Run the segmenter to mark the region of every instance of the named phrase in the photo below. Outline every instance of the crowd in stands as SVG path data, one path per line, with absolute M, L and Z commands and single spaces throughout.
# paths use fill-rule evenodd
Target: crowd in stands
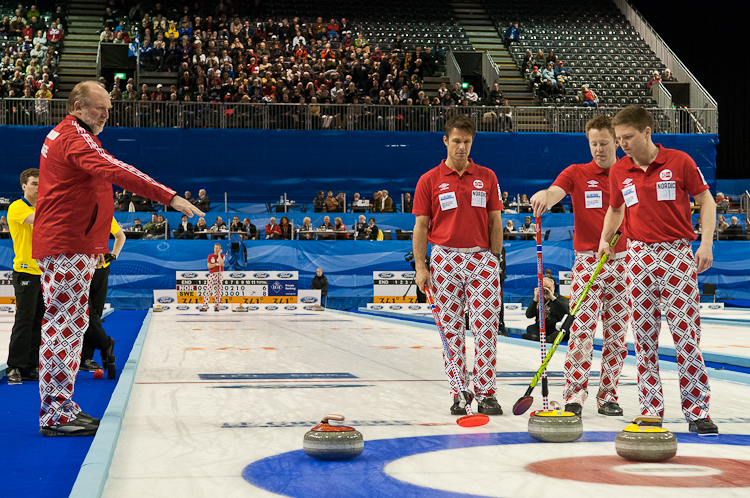
M 346 197 L 343 191 L 339 191 L 335 198 L 332 190 L 328 190 L 326 195 L 323 191 L 319 191 L 313 201 L 314 212 L 318 213 L 327 212 L 372 212 L 393 213 L 398 212 L 398 206 L 390 196 L 387 190 L 376 191 L 373 195 L 372 200 L 366 199 L 358 193 L 354 194 L 351 200 L 347 205 Z M 401 208 L 401 213 L 411 213 L 413 202 L 411 198 L 411 193 L 404 193 L 403 202 Z
M 139 4 L 119 12 L 110 1 L 101 38 L 104 43 L 131 43 L 138 53 L 141 69 L 174 72 L 174 84 L 163 88 L 136 87 L 133 80 L 108 82 L 107 87 L 114 101 L 130 101 L 141 106 L 140 116 L 148 116 L 140 126 L 170 126 L 154 114 L 154 102 L 190 103 L 192 108 L 199 109 L 195 102 L 254 103 L 304 103 L 309 105 L 313 128 L 343 128 L 345 116 L 321 110 L 320 106 L 340 104 L 378 105 L 411 107 L 400 114 L 397 128 L 416 127 L 425 108 L 470 106 L 476 104 L 503 105 L 502 93 L 496 87 L 491 97 L 481 102 L 473 88 L 441 91 L 437 96 L 428 97 L 422 87 L 423 79 L 436 73 L 445 58 L 445 51 L 439 44 L 406 50 L 399 34 L 387 48 L 372 44 L 346 19 L 269 19 L 263 22 L 234 15 L 232 4 L 222 3 L 223 9 L 208 9 L 197 4 L 167 13 L 157 4 L 147 10 Z M 205 117 L 192 110 L 192 115 L 180 122 L 185 126 L 201 126 Z M 298 124 L 301 117 L 290 112 L 289 119 Z M 495 118 L 500 122 L 509 112 Z M 253 118 L 233 115 L 232 119 Z M 365 122 L 367 110 L 361 113 Z
M 569 88 L 571 71 L 555 53 L 555 49 L 550 49 L 547 55 L 541 48 L 535 53 L 527 49 L 521 63 L 520 71 L 529 84 L 540 103 L 563 103 L 567 96 L 575 96 L 575 103 L 585 107 L 598 107 L 600 98 L 588 84 L 582 84 L 580 89 Z M 504 40 L 506 48 L 513 43 L 520 43 L 523 31 L 515 21 L 506 31 L 504 35 Z M 650 91 L 654 83 L 663 81 L 676 82 L 677 80 L 671 73 L 669 69 L 665 69 L 663 78 L 660 77 L 658 71 L 654 71 L 652 76 L 644 86 Z
M 0 22 L 0 46 L 2 50 L 0 57 L 0 98 L 16 98 L 50 100 L 57 90 L 57 70 L 67 24 L 65 10 L 61 5 L 57 7 L 55 12 L 44 16 L 34 4 L 27 9 L 19 3 L 12 16 L 3 16 Z M 35 124 L 36 114 L 48 112 L 48 108 L 40 102 L 36 110 L 32 104 L 24 108 L 24 112 L 29 118 L 18 124 Z

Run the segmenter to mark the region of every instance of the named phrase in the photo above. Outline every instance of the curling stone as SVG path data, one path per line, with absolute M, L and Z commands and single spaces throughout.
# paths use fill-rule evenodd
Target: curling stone
M 155 305 L 153 309 L 154 312 L 163 312 L 164 310 L 161 305 Z
M 675 435 L 666 429 L 661 427 L 661 419 L 657 417 L 638 417 L 616 436 L 615 448 L 618 455 L 628 460 L 643 462 L 659 462 L 667 460 L 675 456 L 677 452 L 677 439 Z
M 569 442 L 577 440 L 582 436 L 583 430 L 581 418 L 573 413 L 560 410 L 558 403 L 552 401 L 552 409 L 548 411 L 536 411 L 531 414 L 528 425 L 528 431 L 530 436 L 538 440 L 546 442 Z
M 242 304 L 241 304 L 231 310 L 234 312 L 248 312 L 248 308 L 247 307 L 243 307 Z
M 303 442 L 303 449 L 306 454 L 314 458 L 322 460 L 344 460 L 356 457 L 362 453 L 364 446 L 364 439 L 360 432 L 351 427 L 345 426 L 335 426 L 328 424 L 329 420 L 344 421 L 345 416 L 330 414 L 324 416 L 321 423 L 313 428 L 305 434 Z
M 320 312 L 321 311 L 325 311 L 326 308 L 320 305 L 313 305 L 311 309 L 313 310 L 311 311 L 316 311 Z

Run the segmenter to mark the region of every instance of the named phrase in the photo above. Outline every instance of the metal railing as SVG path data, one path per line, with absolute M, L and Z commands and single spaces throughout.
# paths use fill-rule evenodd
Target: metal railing
M 687 68 L 639 12 L 632 6 L 628 0 L 612 0 L 615 4 L 643 39 L 651 48 L 659 59 L 669 68 L 679 82 L 690 82 L 690 107 L 697 109 L 717 108 L 717 103 L 713 98 Z
M 446 51 L 446 75 L 450 78 L 451 84 L 451 89 L 456 82 L 462 82 L 462 76 L 460 67 L 452 51 Z
M 667 90 L 665 86 L 658 82 L 657 82 L 652 85 L 652 94 L 657 103 L 660 108 L 669 108 L 673 107 L 673 99 L 671 93 Z
M 495 83 L 499 82 L 499 68 L 490 55 L 488 51 L 484 51 L 484 56 L 482 60 L 482 74 L 486 87 L 487 92 L 491 91 Z
M 455 114 L 466 114 L 476 122 L 478 131 L 495 132 L 526 131 L 568 133 L 583 133 L 588 120 L 600 114 L 615 115 L 621 107 L 554 107 L 450 106 L 399 105 L 393 106 L 357 104 L 273 104 L 194 102 L 114 101 L 107 127 L 258 129 L 315 130 L 422 131 L 443 131 L 445 121 Z M 61 99 L 0 99 L 0 124 L 54 126 L 66 116 L 66 101 Z M 650 110 L 656 120 L 656 133 L 715 133 L 718 109 L 688 109 L 658 108 Z

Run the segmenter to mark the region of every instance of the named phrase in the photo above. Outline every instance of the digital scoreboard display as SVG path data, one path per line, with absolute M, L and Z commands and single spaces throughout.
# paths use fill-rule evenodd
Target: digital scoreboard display
M 240 304 L 276 304 L 297 303 L 297 298 L 299 277 L 297 271 L 284 272 L 280 271 L 240 271 L 236 272 L 224 271 L 222 277 L 222 287 L 221 294 L 223 303 Z M 207 290 L 208 272 L 177 271 L 176 279 L 177 303 L 198 304 L 202 303 Z

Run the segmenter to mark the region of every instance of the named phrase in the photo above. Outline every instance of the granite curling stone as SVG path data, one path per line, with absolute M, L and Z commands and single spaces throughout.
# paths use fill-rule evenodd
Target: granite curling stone
M 530 436 L 538 440 L 545 442 L 571 442 L 577 440 L 582 436 L 583 430 L 582 421 L 580 417 L 571 412 L 567 412 L 553 406 L 553 409 L 548 411 L 538 411 L 531 414 L 528 425 L 528 431 Z
M 341 415 L 330 414 L 324 416 L 321 423 L 306 433 L 303 440 L 303 451 L 311 457 L 322 460 L 347 460 L 358 456 L 363 452 L 364 441 L 362 434 L 353 428 L 346 426 L 336 426 L 329 424 L 329 420 L 344 421 L 345 417 Z
M 642 426 L 632 423 L 616 436 L 615 448 L 618 455 L 624 459 L 641 462 L 660 462 L 665 461 L 675 456 L 677 452 L 677 437 L 665 428 L 653 426 Z

